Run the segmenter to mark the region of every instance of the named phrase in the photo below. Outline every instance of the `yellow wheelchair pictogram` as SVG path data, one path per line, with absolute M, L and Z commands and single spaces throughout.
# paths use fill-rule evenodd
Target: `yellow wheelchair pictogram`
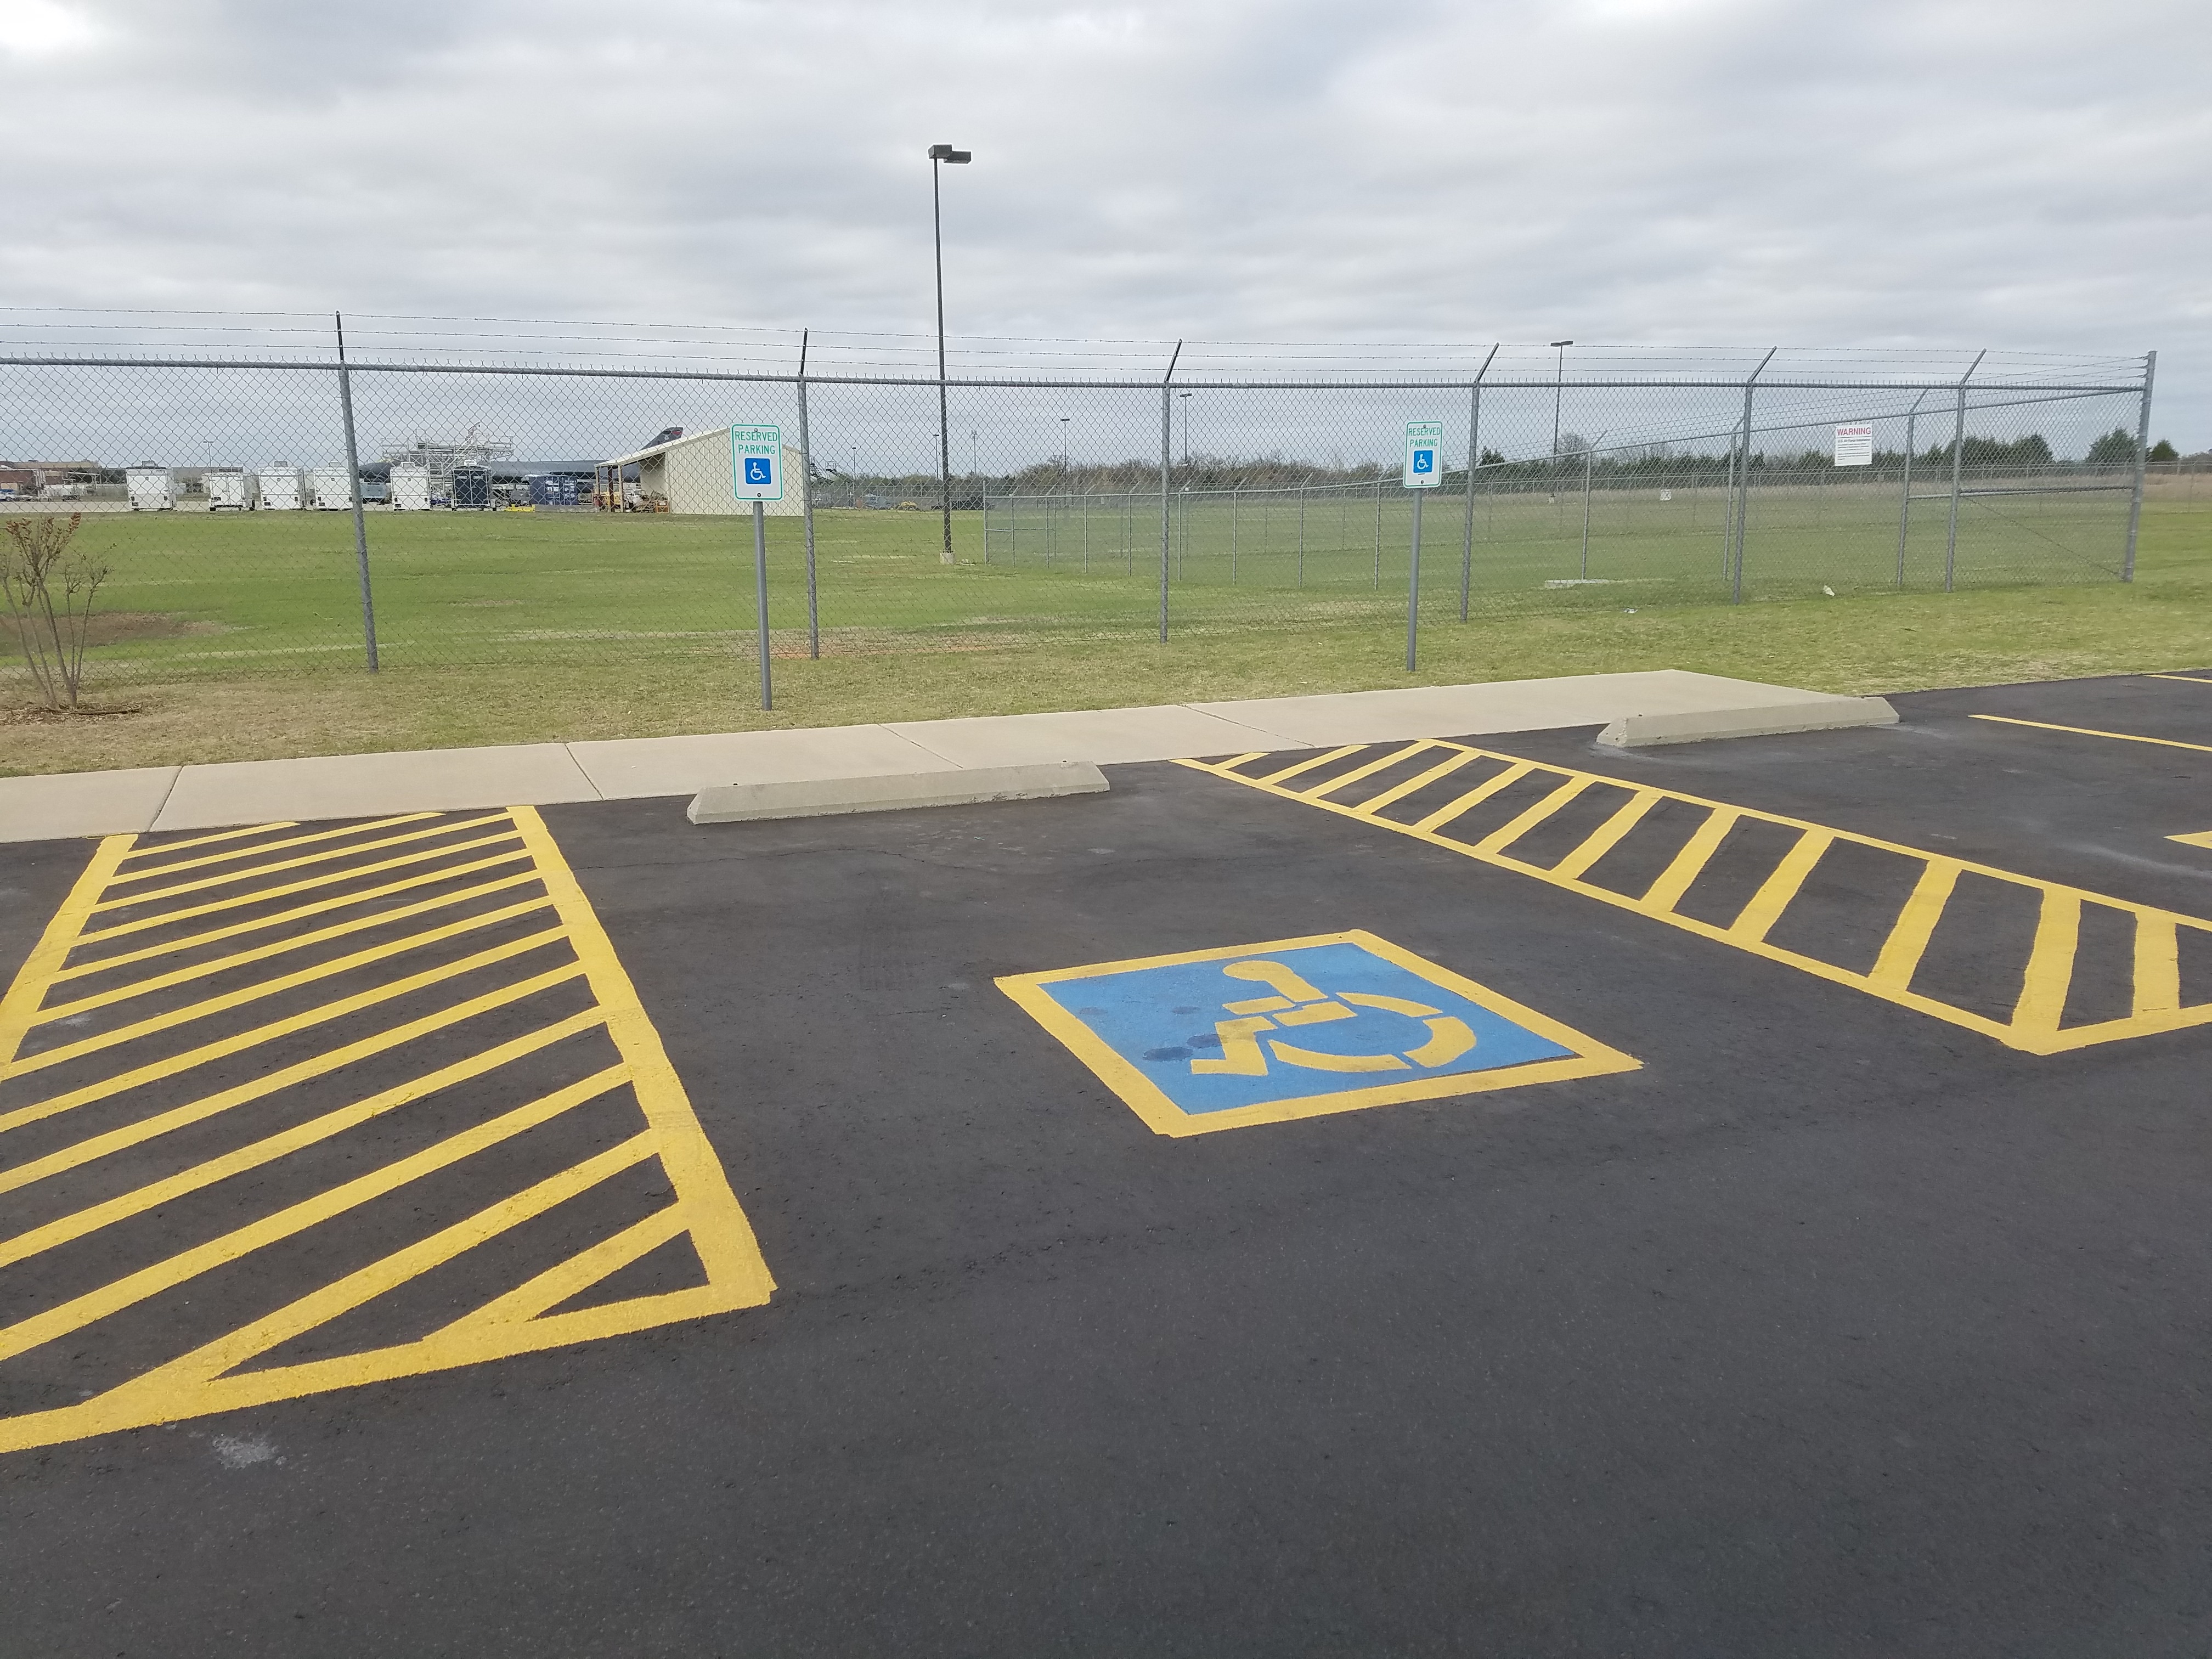
M 1633 1070 L 1639 1062 L 1524 1006 L 1365 932 L 1350 932 L 1005 977 L 998 984 L 1158 1132 L 1175 1137 L 1385 1104 Z M 1263 986 L 1272 995 L 1243 994 Z
M 1410 1000 L 1376 993 L 1345 992 L 1334 998 L 1313 988 L 1288 966 L 1277 961 L 1253 959 L 1230 963 L 1221 971 L 1231 978 L 1266 983 L 1276 989 L 1277 996 L 1224 1003 L 1233 1018 L 1215 1023 L 1215 1032 L 1224 1051 L 1220 1060 L 1195 1059 L 1189 1063 L 1194 1074 L 1266 1075 L 1268 1052 L 1284 1065 L 1336 1073 L 1366 1073 L 1440 1067 L 1476 1047 L 1476 1035 L 1463 1018 Z M 1264 1054 L 1258 1034 L 1281 1026 L 1304 1026 L 1355 1018 L 1360 1007 L 1393 1012 L 1425 1022 L 1430 1040 L 1402 1053 L 1346 1054 L 1312 1051 L 1277 1038 L 1267 1038 Z

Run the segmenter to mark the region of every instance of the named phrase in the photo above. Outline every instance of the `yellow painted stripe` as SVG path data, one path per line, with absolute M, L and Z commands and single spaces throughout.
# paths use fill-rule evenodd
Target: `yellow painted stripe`
M 546 946 L 548 937 L 535 936 L 491 948 L 455 963 L 411 975 L 104 1079 L 57 1097 L 0 1115 L 0 1133 L 113 1096 L 275 1039 L 407 994 L 430 986 Z
M 1790 848 L 1727 931 L 1736 939 L 1763 941 L 1835 838 L 1830 831 L 1808 830 Z
M 533 874 L 521 874 L 356 918 L 312 932 L 293 935 L 262 946 L 212 959 L 120 986 L 106 992 L 46 1008 L 38 1018 L 41 1024 L 126 1000 L 369 929 L 451 908 L 494 893 L 536 882 Z
M 2203 684 L 2212 684 L 2212 679 L 2203 677 L 2175 674 L 2153 674 L 2145 677 L 2160 679 Z
M 435 824 L 424 829 L 234 872 L 109 899 L 94 907 L 96 911 L 137 907 L 196 892 L 317 865 L 327 864 L 362 854 L 472 830 L 502 821 L 505 813 Z M 326 873 L 321 879 L 325 882 L 346 879 L 356 872 L 341 870 Z
M 583 1012 L 345 1107 L 340 1108 L 155 1182 L 67 1215 L 0 1243 L 0 1268 L 268 1163 L 599 1025 L 601 1015 L 594 1009 Z M 52 1170 L 8 1170 L 0 1191 L 20 1187 Z M 69 1157 L 80 1149 L 72 1146 L 46 1164 L 68 1159 L 65 1168 L 89 1160 Z
M 522 1001 L 538 993 L 583 976 L 581 963 L 571 963 L 459 1003 L 233 1087 L 79 1141 L 39 1159 L 0 1172 L 0 1193 L 13 1190 L 216 1115 L 220 1113 L 349 1066 L 358 1061 L 465 1022 L 480 1013 Z
M 1446 760 L 1385 791 L 1358 804 L 1358 810 L 1364 815 L 1370 816 L 1471 763 L 1472 757 L 1462 751 L 1455 750 Z
M 710 1279 L 757 1302 L 766 1302 L 775 1285 L 750 1227 L 654 1029 L 596 915 L 537 811 L 526 805 L 511 809 L 515 823 L 528 845 L 607 1020 L 607 1030 L 628 1063 L 637 1099 L 653 1130 L 661 1160 L 692 1222 L 696 1244 Z
M 515 850 L 308 904 L 134 951 L 81 962 L 60 970 L 53 977 L 58 981 L 71 980 L 200 947 L 246 933 L 285 926 L 320 915 L 364 904 L 402 892 L 527 860 L 527 853 L 518 847 Z M 521 884 L 535 879 L 534 871 L 526 872 L 469 891 L 483 893 Z M 79 939 L 77 951 L 99 943 L 124 929 L 109 929 Z
M 1260 758 L 1271 751 L 1261 750 L 1249 752 L 1228 758 L 1216 763 L 1224 769 L 1234 768 Z
M 1472 847 L 1415 825 L 1364 815 L 1328 801 L 1309 801 L 1293 791 L 1274 789 L 1262 781 L 1218 773 L 1236 782 L 1415 839 L 1553 884 L 1599 902 L 1661 921 L 1702 938 L 1737 948 L 2034 1054 L 2052 1054 L 2121 1039 L 2212 1024 L 2212 1001 L 2168 1012 L 2063 1029 L 2029 1029 L 1911 991 L 1905 983 L 1891 983 L 1759 940 L 1747 940 L 1672 908 L 1729 830 L 1738 821 L 1766 821 L 1802 832 L 1826 827 L 1673 791 L 1662 792 L 1664 799 L 1704 808 L 1711 815 L 1657 883 L 1642 897 L 1633 897 L 1495 854 L 1479 855 Z M 1948 860 L 1955 873 L 1971 872 L 2041 893 L 2060 893 L 2139 916 L 2164 916 L 2172 913 L 1966 860 Z M 1854 832 L 1828 830 L 1837 839 L 1927 862 L 1940 856 Z M 1510 763 L 1514 757 L 1468 748 L 1470 757 Z M 2177 916 L 2177 924 L 2212 931 L 2212 922 Z M 1587 774 L 1595 781 L 1626 787 L 1620 779 Z M 1178 762 L 1194 769 L 1212 770 L 1202 762 Z M 1901 946 L 1891 963 L 1904 957 Z
M 23 1036 L 36 1024 L 39 1008 L 118 861 L 126 854 L 134 837 L 124 836 L 104 838 L 51 920 L 0 1002 L 0 1078 L 5 1078 Z
M 439 1335 L 459 1335 L 494 1325 L 518 1323 L 532 1320 L 684 1232 L 688 1222 L 681 1206 L 672 1206 L 647 1217 L 440 1330 Z
M 2197 847 L 2212 848 L 2212 830 L 2208 831 L 2174 835 L 2166 838 L 2177 842 Z
M 1337 748 L 1313 757 L 1256 780 L 1279 786 L 1286 781 L 1357 752 L 1365 745 L 1355 744 Z
M 117 1388 L 94 1403 L 155 1423 L 239 1403 L 221 1382 L 241 1384 L 247 1397 L 280 1398 L 374 1380 L 393 1358 L 411 1359 L 396 1375 L 464 1360 L 432 1358 L 443 1347 L 435 1335 L 418 1342 L 225 1380 L 226 1372 L 560 1205 L 652 1156 L 651 1135 L 644 1133 L 552 1176 Z M 511 1342 L 494 1352 L 514 1352 Z
M 1578 879 L 1634 829 L 1662 797 L 1656 789 L 1639 789 L 1583 842 L 1551 868 L 1550 874 L 1563 880 Z
M 1593 780 L 1571 775 L 1565 782 L 1516 817 L 1472 845 L 1480 854 L 1498 854 L 1513 844 L 1516 840 L 1555 813 L 1591 786 Z
M 2070 983 L 2074 958 L 2078 945 L 2081 903 L 2079 894 L 2054 887 L 2044 890 L 2038 927 L 2011 1024 L 2030 1036 L 2053 1033 L 2058 1029 Z
M 101 1286 L 0 1330 L 0 1363 L 268 1245 L 283 1240 L 498 1144 L 614 1090 L 624 1081 L 623 1068 L 617 1065 L 394 1162 Z
M 2212 753 L 2212 746 L 2137 734 L 2123 733 L 1987 714 L 1976 714 L 1970 717 L 1978 720 L 2074 734 L 2172 747 L 2198 752 Z
M 1962 867 L 1956 860 L 1929 858 L 1887 937 L 1868 979 L 1873 987 L 1902 990 L 1908 988 L 1954 889 Z
M 1417 741 L 1374 761 L 1337 776 L 1305 793 L 1313 799 L 1322 799 L 1346 787 L 1385 769 L 1434 745 L 1426 741 Z
M 186 908 L 163 913 L 133 921 L 106 926 L 87 936 L 87 943 L 98 943 L 150 929 L 166 927 L 192 918 L 261 903 L 301 892 L 323 889 L 386 871 L 438 862 L 460 854 L 514 842 L 516 837 L 511 829 L 450 847 L 434 848 L 339 872 L 328 873 Z M 477 865 L 467 864 L 434 872 L 428 879 L 441 879 Z M 332 901 L 333 905 L 360 902 L 363 894 L 350 894 Z
M 2136 915 L 2133 950 L 2133 982 L 2132 1014 L 2136 1018 L 2176 1012 L 2181 1007 L 2177 918 L 2145 913 Z
M 1733 809 L 1717 808 L 1699 825 L 1678 854 L 1638 901 L 1639 908 L 1673 916 L 1675 908 L 1742 815 Z
M 137 846 L 125 855 L 126 860 L 155 856 L 227 842 L 247 836 L 271 834 L 296 827 L 296 821 L 280 821 L 237 827 L 175 842 L 160 842 Z
M 1411 826 L 1391 825 L 1395 828 L 1407 828 L 1417 834 L 1432 834 L 1484 801 L 1535 771 L 1534 763 L 1514 762 L 1499 772 Z
M 185 871 L 353 836 L 371 834 L 379 830 L 443 816 L 436 812 L 415 812 L 283 839 L 193 859 L 168 863 L 118 874 L 118 881 L 135 881 L 169 876 Z M 177 848 L 146 849 L 173 852 Z
M 328 979 L 547 908 L 547 901 L 534 897 L 442 926 L 168 1011 L 100 1034 L 17 1059 L 7 1076 L 27 1074 Z M 530 936 L 538 944 L 551 943 L 562 936 L 556 927 Z

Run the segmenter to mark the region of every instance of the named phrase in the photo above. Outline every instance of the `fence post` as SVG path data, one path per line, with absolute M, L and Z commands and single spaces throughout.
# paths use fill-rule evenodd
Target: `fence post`
M 1917 411 L 1927 393 L 1923 388 L 1908 411 L 1900 502 L 1900 514 L 1898 549 L 1897 586 L 1901 592 L 1906 583 L 1910 507 L 1911 500 L 1911 483 L 1917 438 Z
M 1172 459 L 1172 377 L 1182 342 L 1178 339 L 1162 383 L 1161 392 L 1160 504 L 1161 547 L 1158 638 L 1164 643 L 1169 637 L 1169 597 L 1172 540 L 1172 519 L 1170 486 Z
M 1474 536 L 1474 495 L 1476 477 L 1481 453 L 1479 441 L 1482 382 L 1502 343 L 1495 343 L 1471 387 L 1470 430 L 1467 479 L 1459 619 L 1463 623 L 1468 620 L 1473 544 Z
M 1579 574 L 1583 578 L 1588 578 L 1594 448 L 1586 441 L 1584 450 L 1584 477 L 1581 548 Z
M 1302 478 L 1298 491 L 1297 586 L 1303 589 L 1305 568 L 1307 483 Z
M 2135 475 L 2128 523 L 2122 580 L 2130 583 L 2133 579 L 2147 461 L 2147 449 L 2156 356 L 2155 349 L 2146 353 L 2136 452 Z
M 1987 351 L 1984 348 L 1956 386 L 1954 432 L 1952 459 L 1944 581 L 1945 592 L 1954 591 L 1956 541 L 1961 485 L 1964 424 L 1967 382 Z
M 334 313 L 338 365 L 338 382 L 362 611 L 367 669 L 371 672 L 379 672 L 380 661 L 374 618 L 362 496 L 349 375 L 343 342 L 342 314 Z
M 1753 390 L 1756 380 L 1779 349 L 1771 348 L 1745 384 L 1742 423 L 1742 449 L 1736 477 L 1736 498 L 1734 514 L 1734 540 L 1731 603 L 1741 604 L 1747 525 L 1748 483 L 1752 452 Z
M 807 600 L 811 659 L 819 659 L 820 653 L 814 511 L 811 491 L 813 471 L 811 463 L 808 395 L 805 371 L 810 330 L 803 330 L 801 355 L 796 386 L 798 419 L 802 476 L 801 481 Z
M 1231 487 L 1231 525 L 1232 532 L 1231 551 L 1231 586 L 1237 583 L 1239 526 L 1238 519 L 1239 493 L 1242 485 Z
M 1379 592 L 1380 568 L 1382 553 L 1382 481 L 1378 477 L 1375 485 L 1375 549 L 1372 587 Z

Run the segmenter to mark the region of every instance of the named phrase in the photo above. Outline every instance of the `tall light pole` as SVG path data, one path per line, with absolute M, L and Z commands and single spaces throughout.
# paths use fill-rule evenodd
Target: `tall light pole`
M 1563 393 L 1564 349 L 1575 343 L 1572 339 L 1563 339 L 1549 343 L 1558 352 L 1555 386 L 1554 429 L 1552 453 L 1557 457 L 1561 434 L 1561 400 Z
M 1059 417 L 1063 428 L 1062 459 L 1060 485 L 1063 494 L 1069 491 L 1069 441 L 1068 437 L 1071 417 Z
M 1191 456 L 1189 427 L 1189 413 L 1191 392 L 1184 392 L 1179 394 L 1182 405 L 1183 424 L 1183 463 L 1187 472 L 1191 464 Z
M 940 501 L 943 529 L 942 564 L 954 564 L 950 500 L 949 433 L 946 382 L 946 358 L 942 261 L 940 164 L 968 164 L 973 153 L 957 149 L 946 143 L 931 145 L 927 155 L 933 164 L 933 219 L 935 259 L 936 301 L 940 416 L 938 435 L 940 441 Z

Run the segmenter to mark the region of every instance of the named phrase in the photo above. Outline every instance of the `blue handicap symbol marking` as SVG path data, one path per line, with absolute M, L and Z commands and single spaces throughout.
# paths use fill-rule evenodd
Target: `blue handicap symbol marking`
M 1431 449 L 1416 448 L 1413 453 L 1413 471 L 1417 474 L 1431 473 L 1434 470 L 1435 452 Z
M 744 460 L 744 482 L 748 485 L 766 485 L 772 483 L 771 461 L 769 458 L 747 456 Z
M 1574 1055 L 1575 1050 L 1525 1027 L 1450 988 L 1353 942 L 1340 941 L 1151 965 L 1042 983 L 1038 988 L 1187 1115 L 1206 1115 L 1425 1079 L 1477 1073 Z

